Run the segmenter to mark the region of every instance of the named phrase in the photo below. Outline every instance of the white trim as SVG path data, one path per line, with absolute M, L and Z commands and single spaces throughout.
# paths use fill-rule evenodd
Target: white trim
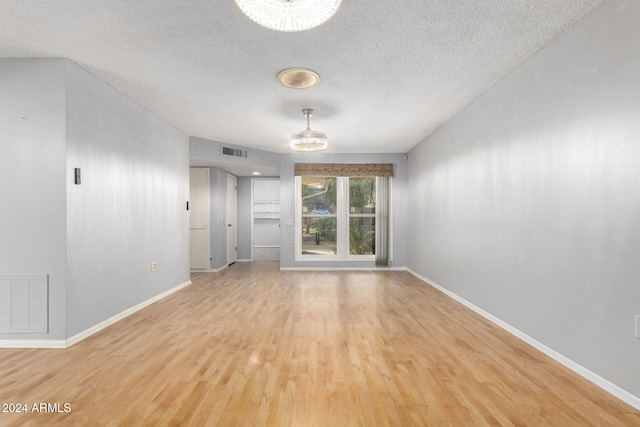
M 254 223 L 255 219 L 254 206 L 255 201 L 254 190 L 254 183 L 256 178 L 251 178 L 250 199 L 251 203 L 250 218 L 250 261 L 254 261 Z
M 294 235 L 295 239 L 295 250 L 294 261 L 299 262 L 375 262 L 375 255 L 354 255 L 350 254 L 349 243 L 350 218 L 378 218 L 378 214 L 351 214 L 349 210 L 349 183 L 352 177 L 336 176 L 336 213 L 320 215 L 316 214 L 302 214 L 302 176 L 294 176 L 295 204 L 295 213 L 294 217 L 295 231 Z M 336 222 L 336 254 L 331 254 L 315 255 L 303 254 L 302 235 L 302 218 L 335 218 Z
M 106 320 L 83 331 L 67 339 L 67 347 L 71 346 L 97 332 L 152 304 L 183 288 L 192 284 L 190 280 L 175 287 L 155 296 L 124 311 Z
M 30 340 L 28 339 L 24 340 L 20 340 L 0 340 L 0 348 L 58 348 L 63 349 L 67 347 L 67 340 Z
M 375 255 L 349 255 L 348 258 L 343 258 L 336 255 L 323 255 L 319 254 L 315 255 L 303 254 L 301 259 L 297 259 L 296 262 L 322 262 L 320 263 L 331 262 L 337 263 L 344 262 L 351 262 L 355 263 L 360 262 L 375 262 Z
M 269 177 L 259 178 L 255 177 L 251 179 L 251 258 L 246 261 L 251 262 L 255 261 L 255 248 L 270 247 L 280 247 L 280 245 L 274 246 L 254 246 L 254 242 L 255 224 L 256 220 L 260 221 L 264 220 L 273 221 L 278 221 L 281 225 L 281 200 L 280 193 L 281 189 L 279 177 Z M 278 218 L 256 218 L 255 213 L 255 205 L 262 203 L 274 203 L 276 200 L 255 200 L 255 192 L 254 187 L 256 182 L 263 182 L 265 181 L 273 181 L 277 182 L 278 195 L 277 202 L 279 211 Z M 281 235 L 278 240 L 281 241 Z
M 192 284 L 190 280 L 175 287 L 155 296 L 112 317 L 77 334 L 65 340 L 0 340 L 0 348 L 67 348 L 103 329 L 132 314 Z
M 485 318 L 543 353 L 607 392 L 635 408 L 640 410 L 640 397 L 634 395 L 570 359 L 558 352 L 550 348 L 505 322 L 471 303 L 463 298 L 410 269 L 407 269 L 407 271 L 424 282 L 467 307 Z
M 351 270 L 356 271 L 407 271 L 407 267 L 280 267 L 280 271 L 347 271 Z
M 208 268 L 210 269 L 192 269 L 191 268 L 190 273 L 216 273 L 221 271 L 229 267 L 228 265 L 224 265 L 220 267 L 215 269 Z M 239 259 L 235 261 L 235 263 L 246 262 L 253 262 L 252 260 L 248 259 Z
M 190 270 L 190 273 L 216 273 L 228 268 L 228 265 L 224 265 L 220 267 L 215 269 L 210 268 L 208 269 L 194 269 Z
M 237 226 L 237 220 L 238 216 L 237 207 L 237 176 L 227 172 L 227 186 L 225 223 L 226 241 L 226 261 L 227 265 L 237 262 L 238 247 Z M 229 229 L 228 227 L 231 220 L 234 247 L 232 259 L 229 259 Z M 231 194 L 234 198 L 232 205 L 233 209 L 233 218 L 229 218 L 229 198 L 230 194 L 229 190 L 230 186 L 229 180 L 231 180 L 234 188 Z

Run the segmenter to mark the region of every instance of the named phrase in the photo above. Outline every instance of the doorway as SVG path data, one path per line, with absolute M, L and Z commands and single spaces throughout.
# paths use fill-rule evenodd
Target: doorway
M 237 261 L 237 226 L 236 228 L 237 220 L 237 178 L 233 175 L 227 173 L 227 206 L 226 210 L 227 214 L 226 216 L 227 234 L 227 265 L 231 265 Z
M 190 243 L 190 270 L 208 270 L 210 267 L 210 192 L 209 168 L 190 168 L 189 197 L 189 221 Z
M 269 178 L 254 178 L 252 181 L 252 198 L 253 202 L 252 217 L 252 259 L 255 261 L 280 261 L 280 180 Z

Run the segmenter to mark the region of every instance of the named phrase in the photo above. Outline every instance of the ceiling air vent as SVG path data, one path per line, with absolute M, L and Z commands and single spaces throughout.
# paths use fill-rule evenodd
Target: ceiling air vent
M 222 154 L 225 155 L 237 157 L 247 158 L 247 152 L 248 151 L 229 147 L 224 147 L 223 145 L 222 150 Z

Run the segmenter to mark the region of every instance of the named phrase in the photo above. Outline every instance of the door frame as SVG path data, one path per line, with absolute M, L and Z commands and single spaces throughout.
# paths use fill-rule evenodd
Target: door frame
M 190 241 L 189 245 L 190 253 L 193 249 L 192 244 L 192 239 L 191 235 L 194 228 L 191 227 L 191 217 L 194 206 L 198 206 L 201 202 L 205 212 L 206 224 L 206 253 L 203 257 L 206 255 L 206 268 L 193 268 L 191 264 L 191 252 L 190 255 L 190 270 L 195 271 L 208 271 L 211 267 L 211 232 L 210 209 L 210 202 L 211 198 L 210 189 L 210 169 L 205 167 L 190 167 L 189 197 L 190 201 L 189 212 L 190 217 L 189 224 L 189 229 Z M 206 188 L 203 189 L 202 196 L 202 200 L 197 200 L 193 197 L 191 185 L 191 171 L 194 170 L 203 171 L 205 174 Z
M 227 244 L 227 266 L 237 262 L 237 177 L 227 172 L 227 189 L 226 212 L 226 217 L 225 224 L 227 228 L 226 232 Z
M 252 178 L 251 181 L 251 250 L 251 262 L 256 261 L 255 248 L 255 235 L 256 213 L 255 186 L 256 182 L 263 182 L 268 181 L 277 182 L 277 189 L 276 193 L 277 197 L 272 197 L 269 199 L 273 202 L 278 202 L 278 210 L 280 211 L 280 177 L 266 177 L 262 178 Z M 280 222 L 281 220 L 280 216 L 282 212 L 279 212 L 277 220 L 278 224 L 279 234 L 281 234 Z M 278 252 L 280 251 L 281 239 L 279 235 L 277 248 Z M 263 261 L 280 261 L 280 255 L 278 259 L 260 260 Z M 263 199 L 258 202 L 264 201 Z M 274 249 L 277 246 L 273 246 Z

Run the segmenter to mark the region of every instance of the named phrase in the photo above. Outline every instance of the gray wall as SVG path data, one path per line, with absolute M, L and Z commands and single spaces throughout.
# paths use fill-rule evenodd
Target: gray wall
M 281 172 L 280 180 L 281 184 L 281 268 L 375 268 L 374 262 L 338 262 L 314 261 L 295 262 L 295 253 L 292 249 L 295 243 L 295 227 L 286 225 L 287 218 L 295 219 L 295 188 L 293 172 L 295 163 L 393 163 L 395 176 L 392 181 L 393 213 L 393 260 L 392 267 L 407 267 L 407 240 L 408 236 L 407 211 L 407 163 L 403 158 L 403 154 L 337 154 L 315 153 L 294 153 L 282 155 Z
M 68 271 L 68 335 L 72 336 L 125 310 L 189 280 L 189 241 L 186 202 L 188 198 L 188 137 L 150 112 L 69 61 L 67 65 L 67 143 Z M 75 166 L 82 169 L 82 185 L 74 185 L 71 177 Z M 151 272 L 151 261 L 158 262 L 158 271 Z
M 0 275 L 35 275 L 50 274 L 49 334 L 0 334 L 0 339 L 41 339 L 62 340 L 66 339 L 66 208 L 65 193 L 66 189 L 65 148 L 65 60 L 19 60 L 1 59 L 0 64 Z
M 409 181 L 412 200 L 410 214 L 409 267 L 579 364 L 633 394 L 640 397 L 640 340 L 634 338 L 634 315 L 640 314 L 640 113 L 640 1 L 608 1 L 451 120 L 409 154 Z
M 0 274 L 50 274 L 50 332 L 46 334 L 3 334 L 0 339 L 28 339 L 65 340 L 165 291 L 189 280 L 188 219 L 186 209 L 188 194 L 188 137 L 69 61 L 57 59 L 0 61 Z M 82 168 L 82 185 L 73 184 L 73 170 L 76 166 Z M 150 270 L 151 261 L 158 261 L 159 269 L 154 274 Z

